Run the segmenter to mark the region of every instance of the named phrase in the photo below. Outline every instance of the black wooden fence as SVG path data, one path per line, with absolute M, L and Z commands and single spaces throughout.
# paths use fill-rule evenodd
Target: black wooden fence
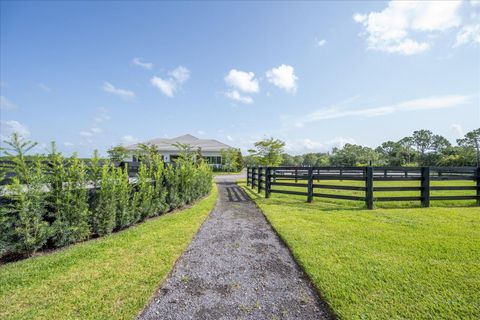
M 480 205 L 480 167 L 369 167 L 247 167 L 247 185 L 257 189 L 257 193 L 265 191 L 265 197 L 269 198 L 271 193 L 307 196 L 307 202 L 311 202 L 314 197 L 340 199 L 346 200 L 363 201 L 368 209 L 373 209 L 373 201 L 420 201 L 423 207 L 430 206 L 430 200 L 476 200 L 477 205 Z M 420 186 L 374 186 L 374 181 L 419 181 Z M 450 190 L 476 190 L 476 195 L 458 195 L 432 196 L 430 191 L 447 191 Z M 465 186 L 452 185 L 448 186 L 432 186 L 430 181 L 475 181 L 475 185 Z M 418 196 L 383 196 L 375 197 L 373 192 L 400 192 L 403 191 L 419 191 Z M 364 192 L 363 196 L 321 193 L 321 189 L 359 191 Z M 334 185 L 322 183 L 322 181 L 362 181 L 363 186 Z M 307 191 L 300 191 L 276 189 L 276 186 L 297 187 L 304 187 Z

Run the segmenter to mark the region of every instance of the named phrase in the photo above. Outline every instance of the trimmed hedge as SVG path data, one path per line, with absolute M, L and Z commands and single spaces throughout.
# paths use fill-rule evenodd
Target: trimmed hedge
M 96 236 L 103 236 L 195 201 L 209 193 L 212 186 L 212 173 L 210 168 L 203 160 L 195 161 L 193 156 L 187 152 L 179 157 L 176 167 L 165 165 L 159 156 L 152 157 L 148 163 L 141 163 L 136 178 L 130 181 L 127 168 L 115 167 L 110 161 L 100 164 L 98 153 L 94 154 L 88 167 L 75 156 L 66 159 L 53 148 L 51 154 L 46 157 L 39 157 L 27 165 L 23 157 L 16 158 L 17 165 L 10 168 L 17 174 L 6 187 L 3 196 L 6 201 L 0 208 L 0 256 L 28 256 L 41 249 L 64 246 Z

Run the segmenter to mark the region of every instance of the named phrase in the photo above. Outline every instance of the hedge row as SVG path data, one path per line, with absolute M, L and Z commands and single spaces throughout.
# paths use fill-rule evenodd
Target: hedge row
M 46 157 L 39 157 L 27 163 L 22 155 L 13 158 L 15 176 L 5 188 L 3 196 L 7 200 L 0 208 L 0 257 L 7 255 L 28 256 L 42 248 L 60 247 L 96 236 L 102 236 L 129 226 L 192 202 L 209 193 L 212 186 L 212 175 L 210 167 L 202 161 L 196 163 L 191 155 L 185 154 L 179 157 L 176 167 L 164 164 L 158 156 L 153 156 L 147 164 L 141 164 L 137 175 L 133 182 L 129 180 L 127 168 L 115 168 L 112 163 L 101 163 L 96 153 L 91 160 L 91 165 L 87 166 L 75 156 L 65 159 L 61 154 L 54 151 Z

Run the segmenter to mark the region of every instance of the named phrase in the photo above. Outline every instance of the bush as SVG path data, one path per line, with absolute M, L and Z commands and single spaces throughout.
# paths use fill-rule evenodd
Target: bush
M 152 202 L 152 215 L 158 215 L 165 212 L 169 209 L 166 198 L 167 193 L 167 189 L 165 185 L 165 164 L 158 155 L 153 158 L 151 173 L 151 179 L 153 180 L 154 186 Z
M 115 168 L 115 174 L 116 186 L 115 193 L 117 209 L 116 212 L 116 228 L 121 229 L 130 226 L 136 222 L 134 215 L 134 209 L 132 206 L 132 198 L 131 200 L 132 189 L 129 181 L 128 172 L 128 167 L 122 168 Z
M 115 227 L 117 206 L 116 199 L 116 191 L 115 172 L 112 164 L 104 164 L 101 169 L 101 178 L 99 183 L 99 187 L 95 192 L 92 211 L 91 214 L 91 223 L 95 234 L 102 236 L 111 233 Z
M 51 214 L 54 219 L 51 226 L 52 232 L 52 239 L 55 246 L 59 247 L 77 242 L 82 241 L 88 238 L 90 234 L 90 227 L 88 223 L 89 214 L 88 193 L 85 165 L 75 155 L 70 158 L 65 166 L 63 156 L 52 155 L 53 160 L 50 165 L 54 169 L 50 176 L 50 200 Z
M 115 168 L 111 162 L 103 162 L 96 150 L 88 166 L 74 155 L 66 160 L 57 150 L 53 142 L 50 154 L 46 157 L 30 157 L 28 161 L 25 153 L 37 145 L 16 135 L 4 143 L 10 147 L 5 153 L 13 160 L 6 170 L 0 170 L 0 174 L 13 173 L 14 175 L 5 189 L 1 190 L 2 196 L 0 210 L 0 257 L 7 255 L 29 255 L 42 248 L 49 247 L 59 247 L 85 240 L 93 234 L 100 236 L 108 234 L 115 230 L 123 229 L 147 218 L 152 217 L 193 202 L 210 192 L 212 185 L 212 170 L 203 160 L 195 161 L 195 157 L 186 146 L 175 167 L 170 164 L 166 166 L 159 155 L 152 149 L 147 163 L 140 163 L 136 184 L 130 184 L 127 168 Z
M 0 252 L 7 254 L 29 255 L 35 252 L 46 244 L 50 234 L 49 224 L 45 219 L 47 211 L 46 208 L 46 197 L 45 186 L 46 180 L 41 161 L 37 159 L 27 166 L 22 166 L 22 172 L 13 178 L 11 182 L 7 187 L 7 191 L 5 195 L 9 203 L 5 205 L 2 205 L 1 216 L 2 223 L 0 227 L 0 241 L 3 247 Z M 22 184 L 20 177 L 25 179 Z
M 153 206 L 154 188 L 151 177 L 151 169 L 142 162 L 139 167 L 139 171 L 137 177 L 137 181 L 136 188 L 135 192 L 133 196 L 133 209 L 135 213 L 135 221 L 142 221 L 146 218 L 152 215 Z

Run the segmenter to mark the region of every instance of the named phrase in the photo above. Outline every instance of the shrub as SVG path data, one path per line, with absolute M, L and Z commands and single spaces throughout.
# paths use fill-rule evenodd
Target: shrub
M 133 209 L 135 213 L 135 221 L 142 221 L 146 218 L 152 214 L 153 208 L 154 187 L 152 183 L 151 176 L 151 169 L 142 162 L 139 167 L 139 171 L 137 177 L 136 191 L 133 196 Z
M 115 176 L 116 186 L 115 190 L 116 204 L 117 207 L 116 212 L 116 228 L 122 229 L 131 225 L 136 222 L 134 215 L 134 210 L 132 206 L 132 198 L 131 200 L 132 189 L 129 181 L 128 172 L 128 167 L 122 168 L 115 168 Z
M 153 157 L 151 165 L 151 179 L 153 180 L 154 186 L 152 202 L 152 215 L 158 215 L 167 211 L 169 207 L 166 201 L 167 189 L 165 185 L 165 164 L 158 155 Z
M 102 236 L 111 233 L 115 227 L 117 206 L 116 199 L 116 191 L 115 172 L 112 164 L 104 164 L 101 168 L 101 178 L 98 184 L 99 188 L 95 190 L 95 192 L 91 214 L 91 223 L 94 231 L 97 235 Z
M 45 245 L 50 234 L 49 225 L 45 218 L 47 212 L 46 207 L 45 186 L 46 180 L 41 161 L 37 159 L 22 167 L 21 175 L 15 171 L 16 175 L 7 187 L 7 191 L 5 195 L 10 202 L 4 206 L 2 204 L 1 217 L 2 223 L 0 227 L 0 241 L 3 247 L 0 251 L 9 254 L 30 255 Z M 24 183 L 20 180 L 20 176 L 25 179 Z
M 179 180 L 180 180 L 175 168 L 170 164 L 168 164 L 164 171 L 164 182 L 167 193 L 166 198 L 166 202 L 170 209 L 174 209 L 182 206 L 182 200 L 180 196 L 180 187 Z
M 52 143 L 52 152 L 49 156 L 49 164 L 50 170 L 49 179 L 49 205 L 51 214 L 53 221 L 51 226 L 52 232 L 52 239 L 55 246 L 59 247 L 87 239 L 90 234 L 90 228 L 88 222 L 89 213 L 88 198 L 88 194 L 85 165 L 74 154 L 67 162 L 55 149 L 55 145 Z

